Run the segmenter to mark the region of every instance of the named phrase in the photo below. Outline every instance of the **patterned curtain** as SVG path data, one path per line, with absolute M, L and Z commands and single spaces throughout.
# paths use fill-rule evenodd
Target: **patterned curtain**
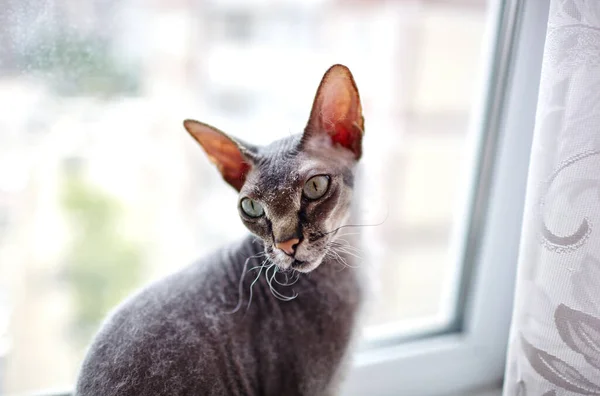
M 523 227 L 517 284 L 504 391 L 504 396 L 600 395 L 600 0 L 552 0 L 545 48 Z

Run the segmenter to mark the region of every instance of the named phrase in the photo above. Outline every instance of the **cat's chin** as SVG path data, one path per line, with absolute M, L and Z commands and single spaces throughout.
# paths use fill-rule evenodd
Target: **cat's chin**
M 310 261 L 312 260 L 301 260 L 297 258 L 293 258 L 289 256 L 277 253 L 271 253 L 270 261 L 274 263 L 282 270 L 294 270 L 303 273 L 308 273 L 316 269 L 320 264 L 322 260 Z
M 317 263 L 311 262 L 296 260 L 294 260 L 291 265 L 290 268 L 302 273 L 308 273 L 312 271 L 318 267 L 320 263 L 321 262 L 315 262 Z

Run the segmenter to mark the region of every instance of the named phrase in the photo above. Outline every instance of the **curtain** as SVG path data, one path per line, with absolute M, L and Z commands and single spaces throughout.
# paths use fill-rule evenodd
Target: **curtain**
M 544 54 L 524 217 L 512 327 L 510 337 L 504 391 L 504 396 L 600 395 L 600 0 L 552 0 L 551 5 Z

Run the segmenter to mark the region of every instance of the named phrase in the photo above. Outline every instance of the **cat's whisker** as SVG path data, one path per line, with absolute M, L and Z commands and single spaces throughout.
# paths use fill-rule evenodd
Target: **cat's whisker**
M 330 231 L 323 233 L 323 236 L 333 233 L 343 228 L 352 227 L 372 227 L 379 226 L 385 223 L 386 222 L 389 215 L 389 212 L 387 212 L 385 217 L 384 220 L 378 223 L 372 224 L 348 224 L 340 226 Z
M 339 261 L 339 258 L 330 251 L 328 250 L 325 255 L 326 258 L 329 258 L 340 264 L 342 264 L 341 268 L 337 271 L 342 271 L 345 269 L 345 265 Z
M 356 253 L 362 253 L 362 249 L 352 245 L 348 242 L 344 240 L 341 240 L 345 243 L 342 243 L 336 240 L 337 241 L 332 241 L 327 244 L 328 247 L 342 248 Z
M 275 264 L 270 265 L 265 272 L 265 276 L 271 292 L 274 297 L 282 301 L 290 301 L 296 298 L 299 295 L 296 293 L 291 296 L 286 296 L 277 291 L 274 287 L 273 288 L 272 282 L 277 273 L 278 267 L 275 266 Z M 269 278 L 268 271 L 272 268 L 274 268 L 273 274 Z
M 338 255 L 338 256 L 340 260 L 346 267 L 351 268 L 356 268 L 356 266 L 354 266 L 348 263 L 346 259 L 338 252 L 334 250 L 336 255 Z
M 342 241 L 348 244 L 350 244 L 350 241 L 345 238 L 346 236 L 359 235 L 362 233 L 348 233 L 350 234 L 337 235 L 333 238 L 332 242 Z M 357 241 L 352 241 L 355 242 Z
M 357 252 L 361 252 L 363 250 L 359 248 L 350 244 L 348 241 L 342 239 L 343 242 L 346 242 L 343 244 L 338 242 L 337 240 L 335 241 L 330 242 L 333 246 L 337 246 L 349 249 Z
M 263 269 L 268 260 L 269 259 L 265 259 L 262 263 L 260 267 L 259 271 L 256 277 L 251 284 L 249 290 L 249 298 L 246 310 L 246 313 L 250 307 L 252 301 L 253 295 L 253 288 L 256 283 L 260 278 Z
M 294 271 L 292 276 L 292 280 L 293 278 L 294 280 L 290 283 L 287 285 L 289 286 L 296 284 L 299 281 L 300 277 L 300 273 L 296 271 Z M 295 276 L 295 280 L 293 277 Z M 287 283 L 287 280 L 286 281 Z
M 340 247 L 337 247 L 339 248 L 335 248 L 341 253 L 346 254 L 353 257 L 358 259 L 362 259 L 362 257 L 352 252 L 346 250 Z
M 362 251 L 362 249 L 357 246 L 354 245 L 354 244 L 347 240 L 342 238 L 338 238 L 330 242 L 331 243 L 337 245 L 335 246 L 340 246 L 349 248 L 356 251 Z
M 357 251 L 363 250 L 359 248 L 351 244 L 351 243 L 344 239 L 337 239 L 334 241 L 332 241 L 327 244 L 329 246 L 337 246 L 350 249 Z
M 243 281 L 245 277 L 246 273 L 260 266 L 254 267 L 248 270 L 247 269 L 248 264 L 250 260 L 263 257 L 265 254 L 262 252 L 255 255 L 249 257 L 245 260 L 244 265 L 238 286 L 238 302 L 235 308 L 227 314 L 232 314 L 238 311 L 241 307 L 243 298 L 242 299 L 243 293 Z
M 332 248 L 336 250 L 336 252 L 345 254 L 353 257 L 359 260 L 360 260 L 354 267 L 354 268 L 358 268 L 366 262 L 369 266 L 371 263 L 365 260 L 359 253 L 363 252 L 359 250 L 349 250 L 347 249 L 351 246 L 347 246 L 333 245 Z
M 262 267 L 264 264 L 263 265 L 259 265 L 251 268 L 246 271 L 249 272 Z
M 340 234 L 336 234 L 336 239 L 341 237 L 355 235 L 361 235 L 361 233 L 359 232 L 348 232 L 346 233 Z
M 291 296 L 286 296 L 277 291 L 274 287 L 272 290 L 273 291 L 276 293 L 276 298 L 278 294 L 284 302 L 285 301 L 290 301 L 296 298 L 298 295 L 299 294 L 295 293 Z M 276 275 L 278 271 L 278 267 L 275 267 L 275 269 L 273 275 L 271 279 L 275 278 Z
M 362 257 L 359 256 L 349 251 L 346 251 L 343 247 L 337 246 L 332 246 L 331 245 L 330 250 L 333 254 L 335 254 L 338 261 L 342 263 L 347 267 L 352 268 L 356 268 L 360 267 L 360 263 L 353 265 L 349 264 L 346 259 L 340 253 L 346 254 L 362 260 Z
M 337 251 L 342 253 L 347 254 L 356 258 L 361 259 L 363 258 L 358 254 L 358 252 L 348 249 L 348 246 L 332 245 L 332 248 L 336 249 Z
M 349 265 L 345 259 L 340 255 L 336 252 L 334 252 L 337 258 L 337 261 L 345 267 L 348 268 L 354 268 L 353 266 Z
M 334 256 L 336 260 L 337 261 L 344 266 L 350 268 L 352 268 L 337 251 L 332 247 L 330 250 L 330 251 Z
M 299 273 L 294 271 L 293 275 L 296 275 L 296 278 L 291 282 L 287 272 L 283 272 L 283 274 L 284 276 L 285 274 L 285 283 L 281 283 L 277 278 L 277 276 L 276 276 L 272 279 L 278 284 L 282 286 L 290 286 L 295 284 L 299 279 Z M 275 273 L 282 273 L 282 272 L 280 272 L 276 269 Z
M 296 271 L 292 270 L 292 274 L 293 275 L 289 276 L 289 272 L 284 272 L 286 278 L 285 282 L 287 282 L 282 286 L 291 286 L 295 284 L 299 281 L 300 277 L 300 273 Z
M 296 296 L 296 295 L 289 297 L 291 296 L 285 296 L 278 291 L 273 287 L 273 280 L 277 274 L 278 267 L 276 266 L 272 266 L 267 269 L 267 272 L 264 274 L 267 278 L 267 282 L 269 285 L 270 290 L 271 288 L 271 294 L 277 298 L 278 299 L 284 301 L 288 301 L 292 300 L 297 297 Z M 268 275 L 268 270 L 272 268 L 271 267 L 273 268 L 273 276 L 272 274 L 270 278 Z
M 361 254 L 364 253 L 360 250 L 350 248 L 352 247 L 346 246 L 335 246 L 335 248 L 344 253 L 347 253 L 357 258 L 362 258 Z
M 285 284 L 281 283 L 277 278 L 276 276 L 278 272 L 276 268 L 274 270 L 273 282 L 274 280 L 276 284 L 283 286 L 285 286 Z

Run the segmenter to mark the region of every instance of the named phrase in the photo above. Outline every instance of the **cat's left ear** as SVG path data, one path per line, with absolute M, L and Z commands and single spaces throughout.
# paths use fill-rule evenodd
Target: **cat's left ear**
M 184 120 L 184 126 L 189 133 L 202 147 L 206 153 L 210 161 L 215 164 L 225 180 L 239 192 L 245 182 L 246 176 L 252 165 L 253 157 L 253 148 L 233 139 L 218 129 L 206 124 L 193 120 Z
M 329 68 L 322 79 L 315 97 L 309 121 L 304 132 L 303 143 L 310 141 L 313 137 L 322 136 L 329 137 L 334 144 L 338 144 L 352 152 L 357 160 L 362 156 L 362 137 L 364 133 L 364 120 L 358 90 L 350 70 L 345 66 L 337 64 Z

